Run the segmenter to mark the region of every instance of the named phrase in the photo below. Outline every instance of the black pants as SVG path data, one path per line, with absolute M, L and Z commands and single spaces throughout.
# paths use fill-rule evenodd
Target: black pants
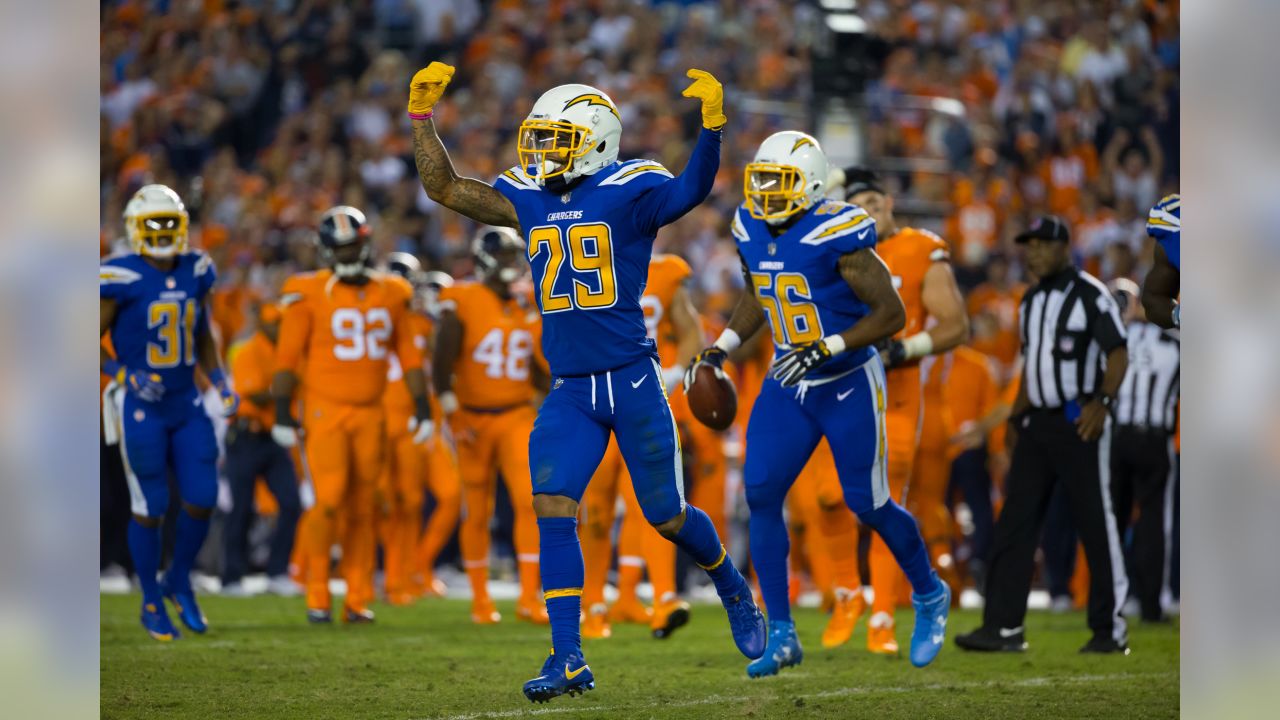
M 991 496 L 992 484 L 987 467 L 988 454 L 985 446 L 964 451 L 953 460 L 951 467 L 950 488 L 948 498 L 952 497 L 955 489 L 959 489 L 970 512 L 974 529 L 971 539 L 970 572 L 978 579 L 985 578 L 985 570 L 989 563 L 994 521 L 993 505 Z
M 1088 623 L 1095 636 L 1126 641 L 1126 626 L 1119 610 L 1128 588 L 1109 496 L 1110 427 L 1097 442 L 1080 441 L 1073 424 L 1059 412 L 1034 412 L 1019 421 L 1017 444 L 1013 453 L 1007 488 L 1007 498 L 996 524 L 991 566 L 987 585 L 984 626 L 991 629 L 1022 627 L 1040 533 L 1054 486 L 1064 485 L 1078 534 L 1083 543 L 1091 574 Z
M 1078 542 L 1069 497 L 1064 484 L 1058 484 L 1051 494 L 1044 524 L 1041 541 L 1044 581 L 1051 598 L 1072 597 L 1071 581 L 1075 571 Z
M 131 515 L 131 498 L 124 470 L 119 445 L 108 446 L 100 436 L 100 570 L 114 564 L 131 572 L 133 566 L 127 543 L 127 530 Z
M 1172 438 L 1168 433 L 1121 426 L 1116 429 L 1114 442 L 1111 450 L 1112 496 L 1119 532 L 1123 538 L 1137 508 L 1137 519 L 1132 525 L 1132 540 L 1130 545 L 1129 566 L 1144 621 L 1161 618 L 1160 594 L 1166 578 L 1166 530 L 1166 490 L 1170 481 L 1173 455 Z
M 225 524 L 225 554 L 223 576 L 223 584 L 239 581 L 248 570 L 248 531 L 254 509 L 253 498 L 255 483 L 258 477 L 264 478 L 279 507 L 266 572 L 271 577 L 286 574 L 301 508 L 301 503 L 295 470 L 288 452 L 273 441 L 269 433 L 244 431 L 234 428 L 229 431 L 225 470 L 231 492 L 233 505 Z

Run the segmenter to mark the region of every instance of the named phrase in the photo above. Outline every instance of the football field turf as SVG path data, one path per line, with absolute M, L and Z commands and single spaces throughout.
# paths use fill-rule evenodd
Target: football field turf
M 806 654 L 803 664 L 771 679 L 748 680 L 744 659 L 733 646 L 721 607 L 695 606 L 691 623 L 666 641 L 652 640 L 643 626 L 615 626 L 612 639 L 587 641 L 583 650 L 597 678 L 597 689 L 579 698 L 562 697 L 546 705 L 531 705 L 520 693 L 521 684 L 538 672 L 550 644 L 547 629 L 513 621 L 513 603 L 499 603 L 505 622 L 481 628 L 470 624 L 466 600 L 428 600 L 408 608 L 379 607 L 375 626 L 307 626 L 300 598 L 203 599 L 211 632 L 162 645 L 150 639 L 138 624 L 138 595 L 101 596 L 101 712 L 103 718 L 269 718 L 273 720 L 335 718 L 753 718 L 1060 718 L 1073 717 L 1162 718 L 1178 715 L 1178 633 L 1174 627 L 1132 627 L 1130 656 L 1081 656 L 1076 651 L 1088 638 L 1082 613 L 1057 616 L 1032 612 L 1027 622 L 1030 651 L 1021 655 L 979 655 L 960 652 L 950 640 L 935 664 L 920 671 L 903 660 L 872 656 L 865 651 L 865 618 L 849 645 L 829 652 L 818 641 L 826 617 L 815 610 L 798 609 L 796 617 Z M 953 612 L 948 635 L 973 629 L 979 618 L 974 611 Z M 906 644 L 911 612 L 899 612 L 899 640 Z

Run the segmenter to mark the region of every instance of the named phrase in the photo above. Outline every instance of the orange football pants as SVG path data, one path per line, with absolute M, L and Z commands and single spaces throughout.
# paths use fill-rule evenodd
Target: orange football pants
M 342 540 L 343 556 L 342 570 L 348 587 L 346 605 L 355 609 L 364 609 L 374 598 L 375 535 L 374 530 L 375 496 L 385 457 L 385 415 L 381 404 L 362 406 L 310 401 L 306 405 L 303 420 L 305 455 L 315 494 L 315 503 L 302 527 L 303 561 L 307 604 L 309 608 L 329 609 L 331 601 L 328 584 L 331 547 L 337 538 L 339 511 L 345 515 L 346 525 Z
M 584 609 L 604 602 L 604 589 L 612 552 L 612 533 L 619 496 L 624 503 L 624 513 L 618 538 L 619 592 L 622 600 L 634 599 L 637 586 L 647 565 L 655 600 L 675 591 L 675 546 L 659 534 L 645 519 L 636 497 L 630 476 L 615 439 L 611 438 L 604 457 L 589 483 L 581 504 L 580 538 L 582 543 L 585 571 L 583 598 Z
M 887 473 L 891 498 L 905 506 L 908 483 L 912 475 L 921 424 L 922 393 L 920 368 L 916 365 L 892 369 L 886 373 L 886 390 L 888 406 L 885 420 L 886 433 Z M 895 606 L 909 602 L 909 592 L 903 592 L 907 585 L 905 576 L 888 547 L 877 533 L 872 533 L 868 562 L 874 594 L 872 611 L 892 614 Z
M 457 459 L 452 446 L 438 433 L 427 445 L 426 454 L 427 472 L 426 476 L 428 489 L 435 500 L 435 507 L 417 544 L 413 570 L 419 576 L 422 588 L 428 587 L 433 578 L 436 559 L 458 525 L 462 503 L 462 492 Z
M 949 484 L 952 455 L 948 447 L 926 447 L 922 446 L 916 454 L 906 507 L 917 520 L 923 538 L 936 567 L 949 566 L 953 531 L 952 517 L 946 506 L 946 495 Z
M 711 520 L 722 542 L 727 545 L 729 538 L 726 507 L 726 492 L 727 458 L 724 451 L 724 441 L 721 433 L 709 428 L 694 418 L 682 389 L 678 388 L 671 393 L 670 402 L 678 427 L 682 430 L 682 444 L 692 457 L 689 469 L 689 502 L 706 513 Z
M 853 590 L 862 587 L 858 563 L 858 534 L 856 518 L 846 504 L 831 450 L 826 439 L 822 439 L 798 478 L 792 492 L 795 497 L 795 507 L 807 520 L 809 540 L 809 562 L 814 582 L 824 594 L 839 588 Z
M 514 544 L 517 555 L 521 587 L 521 603 L 540 603 L 539 543 L 529 466 L 529 437 L 537 414 L 532 406 L 524 405 L 493 413 L 460 409 L 448 419 L 456 441 L 465 508 L 459 537 L 464 566 L 471 582 L 474 600 L 488 600 L 487 588 L 490 539 L 490 521 L 493 514 L 498 472 L 502 476 L 514 510 Z

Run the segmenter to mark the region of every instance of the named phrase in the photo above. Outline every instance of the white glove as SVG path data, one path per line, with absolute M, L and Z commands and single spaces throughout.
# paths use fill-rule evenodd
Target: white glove
M 294 448 L 298 443 L 298 428 L 286 425 L 275 424 L 272 428 L 271 432 L 273 440 L 279 445 L 285 448 Z
M 426 443 L 432 436 L 434 429 L 434 423 L 429 419 L 419 420 L 412 416 L 409 421 L 409 430 L 413 435 L 413 442 L 420 445 Z
M 681 385 L 685 371 L 684 365 L 678 363 L 670 367 L 663 368 L 662 373 L 662 380 L 665 390 L 669 393 Z

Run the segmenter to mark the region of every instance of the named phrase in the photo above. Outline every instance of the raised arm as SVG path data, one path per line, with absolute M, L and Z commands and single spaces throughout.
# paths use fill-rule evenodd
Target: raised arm
M 436 132 L 432 119 L 434 105 L 442 95 L 454 72 L 454 68 L 439 62 L 434 62 L 414 75 L 411 85 L 408 110 L 411 120 L 416 166 L 424 189 L 432 200 L 480 223 L 519 229 L 517 214 L 513 205 L 501 192 L 484 182 L 459 176 Z

